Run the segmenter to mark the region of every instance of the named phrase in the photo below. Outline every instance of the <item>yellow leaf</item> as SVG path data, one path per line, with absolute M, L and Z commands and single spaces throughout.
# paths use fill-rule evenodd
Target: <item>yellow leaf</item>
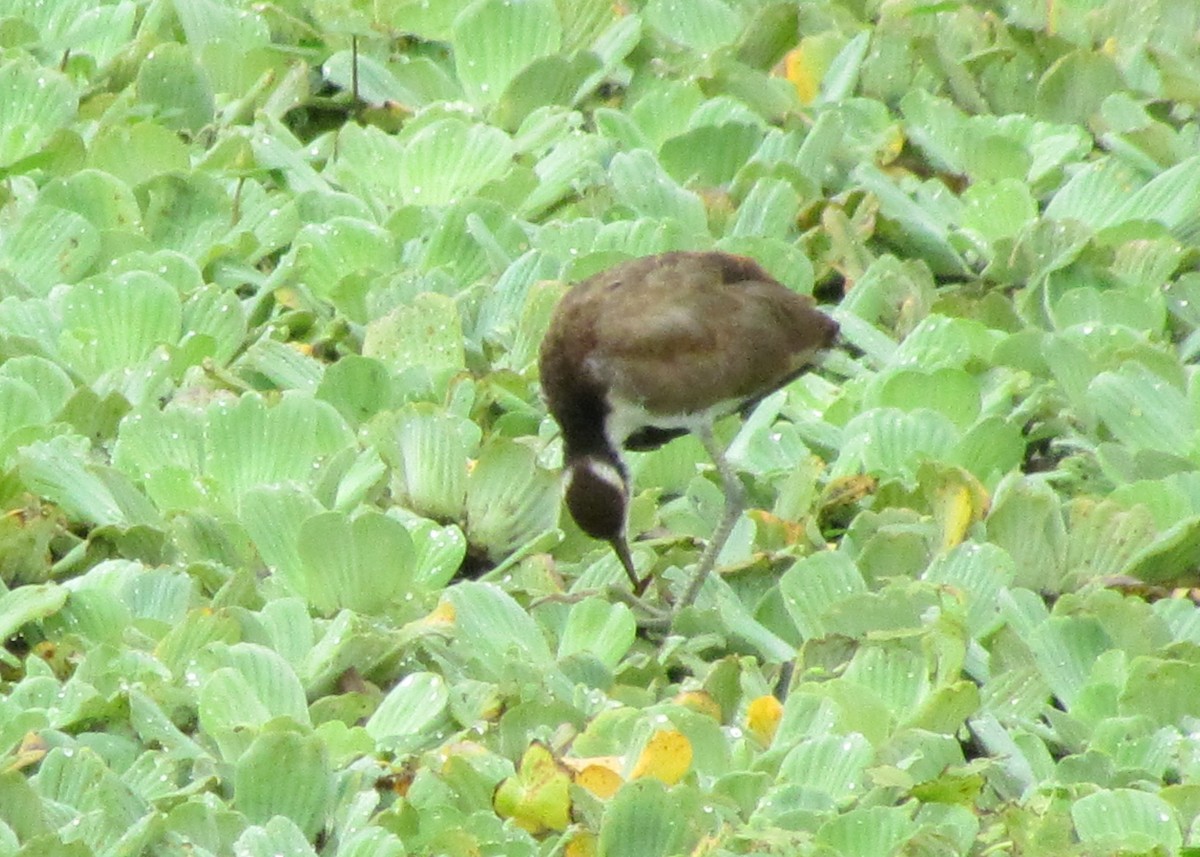
M 572 771 L 578 773 L 593 765 L 597 765 L 608 768 L 618 773 L 622 768 L 624 762 L 620 756 L 609 755 L 607 756 L 579 757 L 564 756 L 560 761 L 563 766 Z
M 41 761 L 49 751 L 49 746 L 40 734 L 35 732 L 27 732 L 13 756 L 6 765 L 5 770 L 19 770 L 33 765 Z
M 548 747 L 535 741 L 527 749 L 523 756 L 517 773 L 500 783 L 493 796 L 493 804 L 497 814 L 504 818 L 510 818 L 520 827 L 534 835 L 549 831 L 564 831 L 570 822 L 571 803 L 569 794 L 570 776 L 554 758 Z
M 681 692 L 674 698 L 674 702 L 695 712 L 709 716 L 719 724 L 722 720 L 722 713 L 720 705 L 712 695 L 705 690 Z
M 652 777 L 668 785 L 676 784 L 687 772 L 690 767 L 693 752 L 689 741 L 681 732 L 673 730 L 659 730 L 648 741 L 632 771 L 631 778 Z
M 290 309 L 295 309 L 301 307 L 301 302 L 298 294 L 296 290 L 290 287 L 281 287 L 276 289 L 273 296 L 276 302 L 280 305 Z
M 970 527 L 985 517 L 990 506 L 990 500 L 987 491 L 974 475 L 961 468 L 954 467 L 941 469 L 926 481 L 924 468 L 921 475 L 928 486 L 927 493 L 941 536 L 941 550 L 946 551 L 961 543 L 966 537 Z
M 939 494 L 939 509 L 942 527 L 942 549 L 946 550 L 960 543 L 965 537 L 967 529 L 973 517 L 970 494 L 964 485 L 946 486 Z
M 816 66 L 810 53 L 806 53 L 803 43 L 787 53 L 784 58 L 784 76 L 795 88 L 800 101 L 806 105 L 811 104 L 819 93 L 820 81 L 820 71 Z
M 595 757 L 565 757 L 560 761 L 566 768 L 574 772 L 574 782 L 599 798 L 608 798 L 619 788 L 623 781 L 621 774 L 623 759 L 618 756 L 597 756 Z
M 597 837 L 592 833 L 585 831 L 578 831 L 567 844 L 564 853 L 565 857 L 596 857 L 597 852 Z
M 821 499 L 821 506 L 825 509 L 837 506 L 849 506 L 857 503 L 874 492 L 877 486 L 877 482 L 873 477 L 866 475 L 854 475 L 832 479 L 823 492 Z
M 606 765 L 600 764 L 590 764 L 578 772 L 575 777 L 575 783 L 597 797 L 604 799 L 611 797 L 619 789 L 623 782 L 621 777 L 617 771 Z
M 782 716 L 783 707 L 778 699 L 770 695 L 764 695 L 753 700 L 749 705 L 747 711 L 747 728 L 764 746 L 769 745 L 772 741 Z

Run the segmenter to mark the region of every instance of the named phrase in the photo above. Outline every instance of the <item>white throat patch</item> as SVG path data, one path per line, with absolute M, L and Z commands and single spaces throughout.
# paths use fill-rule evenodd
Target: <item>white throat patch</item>
M 573 467 L 568 469 L 566 475 L 566 486 L 568 490 L 578 469 L 586 469 L 598 480 L 610 486 L 624 496 L 628 495 L 625 480 L 619 468 L 611 462 L 598 457 L 589 456 L 580 461 Z

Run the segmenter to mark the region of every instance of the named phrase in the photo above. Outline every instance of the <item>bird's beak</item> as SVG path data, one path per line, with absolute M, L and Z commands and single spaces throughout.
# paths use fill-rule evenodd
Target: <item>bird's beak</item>
M 623 534 L 611 540 L 610 543 L 614 551 L 627 573 L 633 585 L 633 595 L 638 596 L 643 594 L 650 580 L 649 574 L 642 578 L 638 576 L 627 541 Z

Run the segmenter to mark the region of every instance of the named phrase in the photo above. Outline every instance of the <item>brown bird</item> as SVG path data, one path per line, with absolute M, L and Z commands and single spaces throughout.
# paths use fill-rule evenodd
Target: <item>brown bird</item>
M 630 485 L 620 449 L 649 450 L 690 431 L 699 437 L 721 476 L 726 503 L 724 514 L 677 605 L 677 609 L 693 603 L 742 510 L 744 501 L 742 485 L 712 435 L 715 418 L 748 408 L 801 373 L 804 366 L 834 342 L 838 323 L 815 308 L 812 298 L 789 290 L 751 259 L 718 252 L 673 252 L 626 261 L 574 285 L 557 307 L 541 346 L 539 365 L 544 397 L 563 434 L 567 509 L 584 532 L 611 545 L 639 595 L 650 580 L 637 575 L 625 534 Z

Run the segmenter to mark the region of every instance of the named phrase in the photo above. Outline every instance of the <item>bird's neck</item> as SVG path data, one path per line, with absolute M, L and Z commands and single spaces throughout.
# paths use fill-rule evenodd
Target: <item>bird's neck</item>
M 619 456 L 619 445 L 614 444 L 608 430 L 611 407 L 602 392 L 594 387 L 581 385 L 560 396 L 555 414 L 561 426 L 564 449 L 564 464 L 592 459 L 609 463 L 623 473 L 623 468 Z

